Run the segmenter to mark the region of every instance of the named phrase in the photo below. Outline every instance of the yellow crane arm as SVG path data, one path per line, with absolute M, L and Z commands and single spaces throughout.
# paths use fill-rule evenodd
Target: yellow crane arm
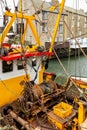
M 8 22 L 5 28 L 0 37 L 0 47 L 1 45 L 2 44 L 4 39 L 9 31 L 12 25 L 16 18 L 25 19 L 27 22 L 26 21 L 27 25 L 25 26 L 29 25 L 29 27 L 30 27 L 34 37 L 37 43 L 37 44 L 42 45 L 42 43 L 41 43 L 36 30 L 33 24 L 32 20 L 35 20 L 36 19 L 34 15 L 30 16 L 25 15 L 21 12 L 14 14 L 16 13 L 12 13 L 8 11 L 6 11 L 5 14 L 5 16 L 11 17 L 10 21 Z M 24 42 L 24 38 L 26 31 L 27 27 L 25 27 L 24 32 L 25 30 L 24 34 L 21 39 L 23 40 L 23 41 L 20 42 L 24 43 Z
M 10 21 L 11 22 L 8 22 L 5 28 L 4 29 L 4 30 L 0 36 L 0 47 L 1 45 L 4 40 L 4 39 L 9 31 L 11 27 L 13 22 L 14 22 L 15 18 L 15 15 L 13 15 L 13 16 Z
M 54 46 L 55 39 L 59 25 L 60 20 L 63 9 L 65 4 L 65 0 L 62 0 L 60 4 L 59 5 L 59 10 L 56 22 L 54 29 L 54 32 L 52 38 L 51 46 L 50 47 L 49 52 L 52 52 L 53 44 Z M 52 9 L 53 11 L 53 8 Z M 55 8 L 54 7 L 54 9 L 55 9 Z

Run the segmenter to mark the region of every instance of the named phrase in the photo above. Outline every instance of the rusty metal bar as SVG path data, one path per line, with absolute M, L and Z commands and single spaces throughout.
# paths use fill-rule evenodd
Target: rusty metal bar
M 18 115 L 13 112 L 13 111 L 9 111 L 9 113 L 13 119 L 14 119 L 19 123 L 25 128 L 27 129 L 25 130 L 31 130 L 31 129 L 28 122 L 21 118 L 22 117 L 16 116 Z M 32 130 L 33 130 L 33 129 L 32 128 Z

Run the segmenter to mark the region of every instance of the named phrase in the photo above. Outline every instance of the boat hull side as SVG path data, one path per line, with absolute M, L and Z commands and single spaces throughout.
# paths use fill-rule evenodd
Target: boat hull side
M 23 79 L 24 81 L 24 75 L 17 77 L 8 79 L 6 80 L 0 80 L 0 107 L 1 107 L 14 101 L 19 97 L 21 96 L 19 95 L 21 95 L 24 88 L 22 88 L 24 87 L 20 85 L 20 83 Z

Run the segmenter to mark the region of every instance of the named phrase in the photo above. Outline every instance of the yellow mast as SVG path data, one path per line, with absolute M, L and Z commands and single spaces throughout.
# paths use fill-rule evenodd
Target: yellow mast
M 37 34 L 37 32 L 35 28 L 34 27 L 32 20 L 35 20 L 36 19 L 34 15 L 30 16 L 24 15 L 22 11 L 22 0 L 20 0 L 20 12 L 15 13 L 17 14 L 13 13 L 12 13 L 8 11 L 5 12 L 5 16 L 7 16 L 11 17 L 10 21 L 8 23 L 5 28 L 0 37 L 0 47 L 1 45 L 2 44 L 4 39 L 9 31 L 12 25 L 16 18 L 19 18 L 27 20 L 26 21 L 26 25 L 24 31 L 24 33 L 22 37 L 22 43 L 24 43 L 25 36 L 27 27 L 29 25 L 31 29 L 32 32 L 37 44 L 39 45 L 43 45 L 42 44 Z M 64 8 L 65 0 L 62 0 L 60 4 L 59 5 L 60 8 L 59 11 L 56 22 L 54 29 L 54 32 L 52 38 L 51 46 L 49 50 L 49 52 L 52 52 L 53 44 L 54 46 L 55 39 L 59 25 L 60 20 L 63 9 Z M 58 6 L 55 6 L 57 7 L 54 7 L 55 10 Z
M 54 33 L 53 33 L 51 45 L 49 51 L 50 52 L 52 52 L 52 50 L 55 40 L 57 32 L 58 29 L 61 16 L 65 3 L 65 0 L 62 0 L 60 4 L 59 5 L 60 9 L 59 7 L 59 10 L 56 22 L 54 29 Z M 57 8 L 58 6 L 55 7 L 50 10 L 53 10 Z
M 26 25 L 24 31 L 24 33 L 21 40 L 23 40 L 20 42 L 24 43 L 25 36 L 27 27 L 29 25 L 30 28 L 36 41 L 37 45 L 42 45 L 42 44 L 39 38 L 36 30 L 32 21 L 36 19 L 35 15 L 28 16 L 24 14 L 23 15 L 22 8 L 22 0 L 20 0 L 20 9 L 21 11 L 20 12 L 12 13 L 10 11 L 6 10 L 4 14 L 6 16 L 11 18 L 9 22 L 7 24 L 5 28 L 0 36 L 0 46 L 1 46 L 4 40 L 4 39 L 9 31 L 13 23 L 16 19 L 16 18 L 25 19 L 26 21 Z
M 20 0 L 20 11 L 22 14 L 22 0 Z

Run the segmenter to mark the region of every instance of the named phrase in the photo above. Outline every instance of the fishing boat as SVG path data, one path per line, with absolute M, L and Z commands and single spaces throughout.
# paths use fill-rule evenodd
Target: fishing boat
M 79 95 L 73 95 L 75 94 L 74 90 L 71 96 L 69 89 L 71 86 L 70 82 L 73 80 L 69 77 L 67 82 L 65 86 L 58 84 L 58 82 L 55 82 L 56 76 L 55 74 L 51 72 L 47 72 L 48 65 L 50 57 L 54 54 L 52 50 L 53 50 L 53 47 L 60 20 L 63 9 L 64 8 L 65 0 L 62 0 L 60 4 L 51 7 L 51 11 L 55 10 L 58 6 L 60 9 L 57 18 L 56 23 L 54 28 L 54 32 L 52 38 L 51 46 L 50 46 L 49 50 L 45 50 L 45 49 L 39 37 L 34 25 L 32 21 L 36 20 L 35 14 L 31 15 L 24 15 L 21 9 L 19 12 L 13 13 L 11 13 L 6 7 L 5 15 L 11 17 L 10 21 L 7 24 L 5 28 L 0 37 L 0 47 L 1 45 L 0 54 L 0 108 L 0 129 L 3 130 L 8 130 L 6 129 L 13 130 L 46 130 L 50 129 L 55 130 L 78 130 L 83 128 L 82 124 L 86 119 L 86 110 L 85 105 L 86 107 L 87 103 L 85 96 L 83 94 L 83 100 L 79 99 Z M 16 18 L 23 19 L 25 20 L 24 33 L 20 32 L 20 44 L 11 44 L 11 45 L 3 43 L 4 39 L 9 31 L 13 23 Z M 30 28 L 33 36 L 34 36 L 36 44 L 29 45 L 25 45 L 25 38 L 26 30 L 29 25 Z M 75 88 L 80 92 L 77 85 Z M 22 5 L 22 0 L 20 0 L 20 5 Z
M 83 76 L 79 77 L 81 76 L 71 76 L 72 80 L 80 87 L 86 89 L 87 87 L 87 78 L 85 77 L 81 77 Z

